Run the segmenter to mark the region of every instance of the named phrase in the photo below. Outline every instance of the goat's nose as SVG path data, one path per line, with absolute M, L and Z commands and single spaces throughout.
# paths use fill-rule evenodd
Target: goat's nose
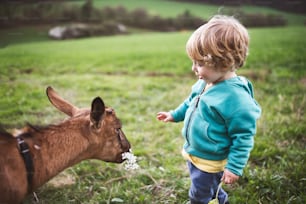
M 122 145 L 125 150 L 129 150 L 131 146 L 128 140 L 124 134 L 123 131 L 121 135 L 120 133 L 120 140 Z
M 130 145 L 129 141 L 126 141 L 126 147 L 125 151 L 130 151 L 131 147 L 131 143 Z
M 124 151 L 129 151 L 131 148 L 131 146 L 128 140 L 124 140 L 123 143 Z

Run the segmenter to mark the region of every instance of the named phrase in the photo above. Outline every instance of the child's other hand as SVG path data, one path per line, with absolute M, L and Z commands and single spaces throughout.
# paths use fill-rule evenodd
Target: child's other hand
M 158 112 L 157 115 L 157 119 L 164 122 L 173 122 L 174 120 L 172 116 L 169 112 Z
M 238 176 L 226 169 L 225 168 L 222 179 L 220 180 L 222 181 L 226 184 L 232 184 L 238 180 L 239 178 L 239 176 Z

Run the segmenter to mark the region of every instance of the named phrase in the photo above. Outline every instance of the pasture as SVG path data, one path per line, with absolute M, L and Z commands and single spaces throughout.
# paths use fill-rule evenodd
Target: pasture
M 180 153 L 183 142 L 180 132 L 182 125 L 173 123 L 164 124 L 155 119 L 156 113 L 162 110 L 169 110 L 177 107 L 189 93 L 191 85 L 197 80 L 191 71 L 191 63 L 185 53 L 185 44 L 192 31 L 169 33 L 144 33 L 122 36 L 117 36 L 61 41 L 51 41 L 42 32 L 46 27 L 0 30 L 1 45 L 0 56 L 0 123 L 9 130 L 20 128 L 27 122 L 37 125 L 45 125 L 58 122 L 66 117 L 50 105 L 45 93 L 45 88 L 50 85 L 54 87 L 62 96 L 80 107 L 87 107 L 95 96 L 102 97 L 107 106 L 112 106 L 123 123 L 123 129 L 132 146 L 132 150 L 137 157 L 140 169 L 132 171 L 124 170 L 123 165 L 113 164 L 92 160 L 83 162 L 67 170 L 36 192 L 41 203 L 126 203 L 136 204 L 149 203 L 185 203 L 188 199 L 189 179 L 187 169 Z M 237 184 L 225 187 L 229 193 L 231 203 L 303 203 L 306 199 L 305 165 L 306 125 L 305 109 L 306 105 L 306 43 L 305 39 L 306 29 L 302 26 L 290 26 L 281 28 L 249 29 L 251 40 L 250 52 L 246 65 L 237 73 L 249 77 L 255 88 L 255 97 L 262 107 L 263 113 L 258 124 L 258 131 L 255 137 L 255 147 L 252 152 L 247 168 Z M 25 203 L 33 203 L 31 195 Z

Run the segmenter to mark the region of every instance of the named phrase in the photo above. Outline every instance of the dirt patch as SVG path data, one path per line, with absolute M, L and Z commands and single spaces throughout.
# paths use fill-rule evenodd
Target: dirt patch
M 306 77 L 305 77 L 301 79 L 300 78 L 300 82 L 305 88 L 306 86 Z
M 64 186 L 71 185 L 75 184 L 76 180 L 75 177 L 67 172 L 66 173 L 65 171 L 61 173 L 48 182 L 48 185 L 50 185 L 54 187 L 60 187 Z

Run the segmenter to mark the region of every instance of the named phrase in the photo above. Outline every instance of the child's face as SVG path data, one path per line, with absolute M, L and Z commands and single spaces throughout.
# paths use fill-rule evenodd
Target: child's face
M 229 73 L 229 71 L 219 71 L 213 68 L 211 68 L 207 66 L 205 66 L 203 62 L 195 61 L 193 61 L 192 69 L 193 73 L 194 71 L 197 77 L 198 75 L 198 78 L 203 80 L 207 83 L 216 83 L 222 81 L 226 79 Z

